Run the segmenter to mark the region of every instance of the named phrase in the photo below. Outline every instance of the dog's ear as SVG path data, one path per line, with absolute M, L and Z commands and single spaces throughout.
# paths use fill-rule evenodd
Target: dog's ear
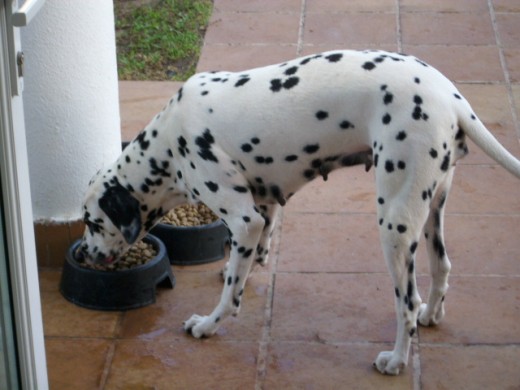
M 116 184 L 107 188 L 102 196 L 99 200 L 99 206 L 105 213 L 111 221 L 120 231 L 128 244 L 133 244 L 137 239 L 142 227 L 140 211 L 140 202 L 125 188 L 118 182 Z

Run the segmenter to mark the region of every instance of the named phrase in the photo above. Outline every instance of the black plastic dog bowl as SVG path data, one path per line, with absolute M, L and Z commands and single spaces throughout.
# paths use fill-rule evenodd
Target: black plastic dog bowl
M 60 285 L 60 291 L 65 298 L 73 303 L 86 308 L 101 310 L 128 310 L 148 305 L 155 302 L 156 287 L 160 285 L 165 287 L 174 288 L 175 280 L 164 244 L 158 238 L 149 234 L 142 240 L 154 246 L 157 252 L 156 256 L 145 264 L 125 270 L 103 271 L 82 267 L 75 258 L 74 254 L 81 240 L 74 242 L 67 252 Z
M 171 263 L 175 265 L 192 265 L 208 263 L 222 259 L 225 255 L 225 247 L 229 240 L 229 233 L 227 227 L 220 219 L 212 223 L 204 225 L 190 227 L 180 226 L 174 226 L 170 224 L 162 223 L 157 224 L 150 232 L 159 238 L 165 245 Z

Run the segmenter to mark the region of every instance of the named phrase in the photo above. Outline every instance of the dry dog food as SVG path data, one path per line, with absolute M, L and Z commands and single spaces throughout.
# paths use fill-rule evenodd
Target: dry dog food
M 161 223 L 165 223 L 177 226 L 191 227 L 209 224 L 219 219 L 204 203 L 199 203 L 195 205 L 190 205 L 188 204 L 179 206 L 171 210 L 165 215 L 161 221 Z
M 151 244 L 141 241 L 132 246 L 117 262 L 109 264 L 88 264 L 85 262 L 79 263 L 81 266 L 86 268 L 104 271 L 116 271 L 127 270 L 147 263 L 157 255 L 156 249 Z

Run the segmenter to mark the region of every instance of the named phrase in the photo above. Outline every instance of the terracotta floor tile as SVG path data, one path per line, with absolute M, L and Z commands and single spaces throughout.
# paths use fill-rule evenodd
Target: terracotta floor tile
M 520 285 L 518 277 L 466 277 L 454 276 L 449 279 L 450 288 L 446 296 L 445 304 L 446 314 L 441 324 L 436 327 L 427 328 L 421 327 L 419 331 L 419 338 L 421 343 L 476 344 L 488 343 L 499 344 L 518 344 L 520 340 L 520 329 L 518 322 L 520 315 Z M 420 291 L 426 292 L 429 281 L 420 276 L 419 281 Z M 422 293 L 423 301 L 427 295 Z
M 309 183 L 293 196 L 289 201 L 285 207 L 285 212 L 299 212 L 336 213 L 348 212 L 357 213 L 376 213 L 376 204 L 375 187 L 373 169 L 366 174 L 364 167 L 359 166 L 333 171 L 329 176 L 326 182 L 319 178 Z
M 63 297 L 59 291 L 41 291 L 44 328 L 44 332 L 46 336 L 78 337 L 114 337 L 121 316 L 121 312 L 110 312 L 85 309 L 77 306 L 69 302 Z
M 401 11 L 406 12 L 441 12 L 445 13 L 462 12 L 468 12 L 483 13 L 488 12 L 488 5 L 486 0 L 459 0 L 457 1 L 445 0 L 427 1 L 421 0 L 400 0 Z
M 520 48 L 504 48 L 504 54 L 506 66 L 509 73 L 511 82 L 518 83 L 520 82 Z
M 378 225 L 376 216 L 372 214 L 304 214 L 286 213 L 284 217 L 278 264 L 277 268 L 278 272 L 342 272 L 357 273 L 376 272 L 385 273 L 387 270 L 380 245 Z
M 515 0 L 492 0 L 492 4 L 494 8 L 495 12 L 520 12 L 520 3 Z
M 90 390 L 100 388 L 107 355 L 111 349 L 112 341 L 108 340 L 94 339 L 47 338 L 45 341 L 46 353 L 46 357 L 50 387 L 53 390 Z
M 131 338 L 145 340 L 188 340 L 192 338 L 183 331 L 182 325 L 192 314 L 207 315 L 212 311 L 219 301 L 223 285 L 221 277 L 217 272 L 176 272 L 177 282 L 175 289 L 159 295 L 156 304 L 126 312 L 121 325 L 120 337 L 126 339 Z M 238 316 L 229 318 L 224 321 L 212 340 L 227 342 L 233 340 L 255 340 L 261 335 L 264 323 L 264 315 L 269 281 L 267 273 L 255 272 L 249 279 L 245 289 L 241 311 Z
M 513 85 L 512 88 L 514 102 L 515 110 L 516 108 L 517 117 L 520 117 L 520 85 Z M 520 139 L 520 133 L 518 136 L 519 136 Z
M 509 214 L 517 215 L 520 210 L 520 190 L 518 184 L 518 179 L 513 176 L 501 167 L 497 165 L 486 166 L 482 165 L 459 165 L 456 170 L 453 184 L 448 201 L 447 208 L 447 213 L 489 214 L 493 215 L 500 214 L 511 215 Z
M 162 389 L 253 389 L 256 375 L 256 358 L 258 351 L 258 343 L 242 343 L 236 342 L 216 343 L 210 340 L 190 340 L 185 342 L 126 340 L 118 341 L 105 390 Z
M 471 105 L 475 113 L 484 123 L 487 127 L 503 146 L 507 148 L 512 154 L 520 158 L 520 147 L 511 113 L 511 108 L 507 89 L 504 85 L 474 84 L 457 84 L 458 89 Z M 472 141 L 468 140 L 468 145 L 470 153 L 465 158 L 460 161 L 460 164 L 495 164 L 495 162 L 476 146 Z
M 305 273 L 289 274 L 279 273 L 276 277 L 271 332 L 271 337 L 275 342 L 286 341 L 342 342 L 347 341 L 374 342 L 393 342 L 396 330 L 396 322 L 394 307 L 393 285 L 389 276 L 385 274 L 323 274 Z
M 157 114 L 163 109 L 173 95 L 176 94 L 182 83 L 178 82 L 130 81 L 119 81 L 120 109 L 122 120 L 122 139 L 126 141 L 132 140 L 151 120 Z
M 397 43 L 387 44 L 373 44 L 367 43 L 349 44 L 340 43 L 307 44 L 303 45 L 302 48 L 301 55 L 305 56 L 322 52 L 336 50 L 367 50 L 365 49 L 383 50 L 391 52 L 397 52 L 398 50 Z
M 306 0 L 306 12 L 309 13 L 344 12 L 396 12 L 396 2 L 392 0 L 351 0 L 347 1 L 341 0 Z
M 445 236 L 447 253 L 452 263 L 451 275 L 500 275 L 507 276 L 520 275 L 520 262 L 511 259 L 520 259 L 520 248 L 517 231 L 520 224 L 520 214 L 515 215 L 489 216 L 465 215 L 447 215 L 445 223 Z
M 496 14 L 496 21 L 498 29 L 498 33 L 502 44 L 506 47 L 511 47 L 520 48 L 520 13 L 509 13 L 505 14 Z
M 61 278 L 61 270 L 53 268 L 40 268 L 38 273 L 39 279 L 39 283 L 40 291 L 58 291 Z
M 242 0 L 214 0 L 214 12 L 301 12 L 301 0 L 250 0 L 246 1 Z
M 475 82 L 504 81 L 504 76 L 500 61 L 499 51 L 497 47 L 492 46 L 416 46 L 404 45 L 402 51 L 408 54 L 413 55 L 428 63 L 436 68 L 452 81 L 465 82 Z
M 352 13 L 348 14 L 326 13 L 307 13 L 303 38 L 303 44 L 323 44 L 340 43 L 346 47 L 355 44 L 392 44 L 396 42 L 395 14 L 377 13 Z
M 517 389 L 520 384 L 520 375 L 518 371 L 518 361 L 520 357 L 520 346 L 462 346 L 458 347 L 444 346 L 421 346 L 421 382 L 423 390 L 454 389 Z
M 254 43 L 271 44 L 287 44 L 296 43 L 298 39 L 300 13 L 278 13 L 272 12 L 250 13 L 216 12 L 212 15 L 209 26 L 205 35 L 205 42 L 211 44 L 221 43 L 230 44 L 250 44 Z
M 269 389 L 373 389 L 400 389 L 413 389 L 413 369 L 410 364 L 399 377 L 382 376 L 372 367 L 372 363 L 380 351 L 388 349 L 389 345 L 379 344 L 338 344 L 277 342 L 269 347 L 270 352 L 264 388 Z
M 241 45 L 206 44 L 198 63 L 197 70 L 202 71 L 224 70 L 229 71 L 239 71 L 282 62 L 295 58 L 297 49 L 296 44 L 280 45 L 275 44 Z
M 495 44 L 495 38 L 489 14 L 485 13 L 432 13 L 405 13 L 401 14 L 401 18 L 402 38 L 403 44 L 420 45 L 488 45 Z

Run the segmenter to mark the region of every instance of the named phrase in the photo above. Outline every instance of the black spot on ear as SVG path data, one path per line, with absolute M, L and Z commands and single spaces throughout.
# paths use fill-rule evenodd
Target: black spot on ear
M 138 200 L 131 195 L 130 191 L 117 182 L 116 184 L 107 188 L 97 203 L 117 229 L 119 229 L 128 244 L 133 244 L 137 239 L 141 230 L 142 225 L 140 211 L 140 204 Z

